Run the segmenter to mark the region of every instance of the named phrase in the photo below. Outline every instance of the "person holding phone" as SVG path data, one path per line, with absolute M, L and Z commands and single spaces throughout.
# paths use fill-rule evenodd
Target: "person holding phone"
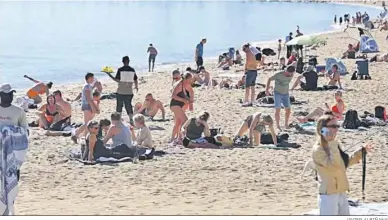
M 336 117 L 331 114 L 325 114 L 319 118 L 316 132 L 317 136 L 317 140 L 313 147 L 312 158 L 317 171 L 318 179 L 319 201 L 319 209 L 320 215 L 349 215 L 349 207 L 346 193 L 349 189 L 349 184 L 346 173 L 346 168 L 357 163 L 361 160 L 363 148 L 360 148 L 353 153 L 349 155 L 342 151 L 336 138 L 339 127 L 339 125 Z M 369 143 L 364 146 L 366 152 L 370 152 L 373 144 Z

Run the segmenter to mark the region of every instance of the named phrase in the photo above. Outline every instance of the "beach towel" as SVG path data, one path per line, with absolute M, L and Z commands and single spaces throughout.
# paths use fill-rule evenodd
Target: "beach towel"
M 258 102 L 254 104 L 254 106 L 259 107 L 273 108 L 276 106 L 273 104 L 264 103 L 259 100 L 258 101 Z M 295 101 L 297 100 L 294 101 L 290 104 L 295 105 L 300 105 L 308 103 L 305 101 Z M 283 105 L 282 108 L 284 108 Z
M 18 126 L 1 126 L 0 129 L 1 133 L 0 140 L 0 187 L 0 214 L 5 215 L 14 215 L 14 202 L 16 198 L 18 191 L 18 171 L 25 160 L 28 147 L 28 133 L 26 129 Z
M 350 207 L 350 214 L 353 215 L 376 216 L 375 215 L 387 216 L 388 214 L 388 202 L 382 203 L 359 204 L 357 202 L 356 206 L 353 206 L 350 201 L 349 203 Z M 304 215 L 319 215 L 319 210 L 317 209 L 315 209 L 307 213 L 302 214 Z

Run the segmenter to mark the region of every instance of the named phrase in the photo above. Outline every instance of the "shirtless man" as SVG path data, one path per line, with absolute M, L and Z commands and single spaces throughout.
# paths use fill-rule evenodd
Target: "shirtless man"
M 159 110 L 161 110 L 162 114 L 162 119 L 165 120 L 165 110 L 161 101 L 154 99 L 151 93 L 150 93 L 146 95 L 145 100 L 143 104 L 139 103 L 136 103 L 134 110 L 135 114 L 141 114 L 145 116 L 147 116 L 151 118 L 155 117 Z
M 24 75 L 24 78 L 26 78 L 36 83 L 34 86 L 27 91 L 27 95 L 30 99 L 34 100 L 34 104 L 40 104 L 42 101 L 42 97 L 41 99 L 40 95 L 46 94 L 47 97 L 49 94 L 49 89 L 51 89 L 53 84 L 52 82 L 45 84 L 42 82 L 36 80 L 26 75 Z
M 200 84 L 208 86 L 207 85 L 209 84 L 210 80 L 210 73 L 205 70 L 205 67 L 201 66 L 200 68 L 199 66 L 199 71 L 200 71 L 199 75 L 201 76 L 202 82 Z
M 245 75 L 246 75 L 245 80 L 245 97 L 243 105 L 243 107 L 251 106 L 255 99 L 255 89 L 257 74 L 257 69 L 258 61 L 257 61 L 255 56 L 250 49 L 250 48 L 249 44 L 245 44 L 244 46 L 243 44 L 243 50 L 246 54 Z M 249 102 L 249 95 L 251 95 L 250 100 L 252 102 Z

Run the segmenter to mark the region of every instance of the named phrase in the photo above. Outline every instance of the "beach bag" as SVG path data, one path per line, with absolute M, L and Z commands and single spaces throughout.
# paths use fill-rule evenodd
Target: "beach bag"
M 375 117 L 385 121 L 387 120 L 386 111 L 386 109 L 384 107 L 380 106 L 376 106 L 375 109 Z
M 274 98 L 271 96 L 267 96 L 265 97 L 260 99 L 259 101 L 260 103 L 269 104 L 274 104 Z
M 358 129 L 356 128 L 360 127 L 361 123 L 360 119 L 359 119 L 357 111 L 351 109 L 347 111 L 345 115 L 345 119 L 343 123 L 343 127 L 346 129 Z
M 210 129 L 209 128 L 211 137 L 215 137 L 217 135 L 221 133 L 221 128 L 212 128 L 214 129 Z
M 290 103 L 294 103 L 296 101 L 294 96 L 290 96 L 289 99 L 290 97 Z
M 214 138 L 216 144 L 220 146 L 227 147 L 232 147 L 234 143 L 234 141 L 229 137 L 221 135 L 216 135 Z
M 261 99 L 262 98 L 266 97 L 265 91 L 262 91 L 258 93 L 256 99 L 257 100 Z
M 261 135 L 260 143 L 263 144 L 274 144 L 273 142 L 271 133 L 265 132 L 264 131 Z M 282 133 L 284 134 L 278 134 L 277 137 L 277 142 L 279 143 L 283 141 L 287 141 L 289 137 L 290 136 L 286 133 Z
M 241 147 L 245 147 L 249 145 L 249 139 L 248 137 L 244 135 L 245 136 L 239 137 L 241 136 L 236 136 L 233 140 L 233 145 L 236 146 Z

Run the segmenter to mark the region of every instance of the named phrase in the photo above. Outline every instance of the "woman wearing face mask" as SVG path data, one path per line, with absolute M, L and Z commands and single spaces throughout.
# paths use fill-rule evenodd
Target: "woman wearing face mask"
M 342 151 L 336 139 L 337 132 L 340 126 L 337 124 L 337 120 L 335 116 L 328 114 L 320 117 L 317 124 L 317 141 L 313 148 L 313 152 L 312 156 L 318 175 L 319 205 L 320 215 L 349 215 L 349 207 L 346 193 L 349 189 L 349 183 L 346 174 L 346 168 L 359 162 L 362 157 L 362 147 L 350 155 L 347 154 Z M 372 149 L 372 144 L 368 144 L 363 147 L 368 152 Z

